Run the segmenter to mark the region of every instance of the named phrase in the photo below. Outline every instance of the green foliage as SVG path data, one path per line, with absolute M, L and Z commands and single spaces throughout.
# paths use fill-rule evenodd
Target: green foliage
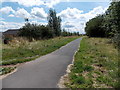
M 73 83 L 80 84 L 84 84 L 85 82 L 85 78 L 82 76 L 78 76 L 74 74 L 76 73 L 72 73 L 71 72 L 70 77 L 73 82 Z
M 61 36 L 80 36 L 79 32 L 69 32 L 64 29 L 63 29 L 61 33 Z
M 88 38 L 83 38 L 83 40 L 81 42 L 79 51 L 77 52 L 75 56 L 74 65 L 71 70 L 71 73 L 69 75 L 70 80 L 67 85 L 68 87 L 73 88 L 109 88 L 111 87 L 116 88 L 120 86 L 119 83 L 119 78 L 120 72 L 118 72 L 118 53 L 116 48 L 111 44 L 113 43 L 107 43 L 112 40 L 104 38 L 90 38 L 86 37 Z
M 111 2 L 111 4 L 105 13 L 106 14 L 100 15 L 94 18 L 87 22 L 85 30 L 87 35 L 90 37 L 107 37 L 112 38 L 112 40 L 118 48 L 119 50 L 120 48 L 120 1 L 118 2 Z
M 17 67 L 0 67 L 0 75 L 6 74 L 11 72 Z
M 105 37 L 105 31 L 102 26 L 102 25 L 104 21 L 103 15 L 100 15 L 92 19 L 88 22 L 86 24 L 86 29 L 85 27 L 86 34 L 90 37 Z
M 89 67 L 88 65 L 84 67 L 84 71 L 90 71 L 94 70 L 94 68 L 90 66 Z
M 62 21 L 59 15 L 57 18 L 56 11 L 52 9 L 50 9 L 49 12 L 47 19 L 48 19 L 48 25 L 51 29 L 53 34 L 53 36 L 60 36 L 61 34 L 61 21 Z
M 23 26 L 20 30 L 19 36 L 22 36 L 27 37 L 31 42 L 32 40 L 33 39 L 37 40 L 41 39 L 52 38 L 52 36 L 53 38 L 52 33 L 49 27 L 41 25 L 34 24 L 26 23 L 25 26 Z
M 12 37 L 5 37 L 4 40 L 4 44 L 8 44 L 12 39 Z
M 1 64 L 3 65 L 7 65 L 21 63 L 26 62 L 32 60 L 34 60 L 36 58 L 49 53 L 52 52 L 57 49 L 73 40 L 77 39 L 79 37 L 68 37 L 70 38 L 64 37 L 57 37 L 59 38 L 54 38 L 46 40 L 42 40 L 31 42 L 29 42 L 23 45 L 24 44 L 19 45 L 19 47 L 15 47 L 14 45 L 14 47 L 7 45 L 5 48 L 5 45 L 3 46 L 2 51 L 2 63 L 0 63 L 1 66 Z
M 32 41 L 34 38 L 35 40 L 46 39 L 51 38 L 59 36 L 74 36 L 72 35 L 77 36 L 75 35 L 79 36 L 79 32 L 77 32 L 71 33 L 64 30 L 62 32 L 61 27 L 61 21 L 62 21 L 59 15 L 57 18 L 56 11 L 52 9 L 50 9 L 48 15 L 47 20 L 48 18 L 48 24 L 47 26 L 34 24 L 30 24 L 28 18 L 25 18 L 25 23 L 26 21 L 25 25 L 26 26 L 24 26 L 20 29 L 19 36 L 27 37 L 29 40 L 30 41 Z
M 113 41 L 118 47 L 119 50 L 120 48 L 120 1 L 118 2 L 112 2 L 111 5 L 108 10 L 109 14 L 106 16 L 111 17 L 107 19 L 112 21 L 111 30 L 114 34 Z

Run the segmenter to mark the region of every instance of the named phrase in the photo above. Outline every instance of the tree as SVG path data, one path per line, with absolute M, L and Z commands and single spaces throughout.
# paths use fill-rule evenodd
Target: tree
M 118 2 L 112 2 L 108 9 L 106 13 L 106 17 L 105 20 L 106 18 L 106 22 L 105 25 L 107 26 L 106 30 L 107 28 L 107 33 L 110 33 L 110 37 L 113 37 L 113 41 L 118 47 L 120 50 L 120 1 Z
M 43 39 L 52 38 L 53 36 L 51 30 L 48 26 L 39 25 L 35 24 L 26 23 L 25 26 L 23 26 L 20 30 L 19 36 L 23 36 L 28 38 L 30 42 L 31 41 L 33 40 L 31 39 L 40 40 L 38 39 Z
M 47 17 L 48 21 L 48 25 L 51 29 L 54 36 L 60 36 L 61 32 L 61 19 L 59 15 L 57 18 L 56 11 L 52 9 L 49 10 L 48 19 Z
M 58 16 L 57 19 L 57 24 L 56 35 L 59 36 L 61 35 L 61 21 L 62 21 L 60 16 Z
M 103 15 L 100 15 L 88 21 L 86 24 L 85 30 L 87 35 L 90 37 L 105 37 L 105 31 L 103 27 L 104 18 Z
M 111 2 L 111 4 L 107 10 L 105 14 L 101 15 L 98 16 L 92 19 L 86 23 L 86 29 L 85 27 L 86 34 L 90 37 L 95 36 L 99 37 L 97 36 L 102 36 L 102 37 L 104 36 L 110 38 L 112 38 L 112 40 L 115 44 L 116 46 L 117 44 L 119 51 L 120 49 L 120 1 L 116 2 Z

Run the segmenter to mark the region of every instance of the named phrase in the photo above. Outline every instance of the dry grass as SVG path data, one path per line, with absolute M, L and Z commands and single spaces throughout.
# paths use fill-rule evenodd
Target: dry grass
M 112 44 L 110 39 L 102 38 L 84 38 L 81 43 L 80 49 L 76 55 L 75 58 L 74 66 L 71 71 L 72 71 L 70 75 L 69 74 L 69 78 L 71 82 L 70 82 L 66 85 L 71 88 L 114 88 L 112 87 L 116 88 L 119 87 L 118 78 L 119 78 L 118 73 L 118 50 L 116 49 L 115 48 L 113 44 Z M 80 80 L 84 81 L 81 83 L 77 81 L 82 81 Z
M 1 44 L 2 48 L 1 49 L 2 53 L 1 51 L 2 55 L 0 56 L 2 56 L 2 60 L 1 65 L 3 67 L 0 67 L 1 70 L 0 71 L 1 71 L 5 72 L 2 74 L 6 74 L 8 72 L 14 71 L 13 70 L 16 65 L 17 64 L 29 61 L 34 60 L 39 57 L 43 55 L 47 54 L 56 50 L 57 49 L 58 49 L 62 46 L 80 37 L 74 36 L 76 37 L 74 37 L 59 37 L 46 40 L 42 40 L 30 42 L 25 38 L 20 38 L 22 37 L 16 38 L 15 38 L 7 45 Z

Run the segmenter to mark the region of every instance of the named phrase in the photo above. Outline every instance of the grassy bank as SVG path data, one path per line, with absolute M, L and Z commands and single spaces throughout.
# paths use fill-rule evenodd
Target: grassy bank
M 59 37 L 57 38 L 46 40 L 35 41 L 33 42 L 22 43 L 18 45 L 17 46 L 14 42 L 12 45 L 3 45 L 2 50 L 2 65 L 7 65 L 20 63 L 32 60 L 36 58 L 49 53 L 54 51 L 55 50 L 68 43 L 77 38 L 79 37 Z
M 59 37 L 47 40 L 43 40 L 31 42 L 27 42 L 26 40 L 21 40 L 21 42 L 16 43 L 16 41 L 14 41 L 8 45 L 3 45 L 2 48 L 2 61 L 1 65 L 4 65 L 4 67 L 1 66 L 0 69 L 0 75 L 6 74 L 9 73 L 15 69 L 16 67 L 15 65 L 19 63 L 21 63 L 29 61 L 34 60 L 39 57 L 43 55 L 47 54 L 56 50 L 57 49 L 58 49 L 62 46 L 63 46 L 72 41 L 78 38 L 80 38 L 76 36 L 74 37 Z M 9 65 L 11 66 L 8 66 Z
M 85 37 L 87 38 L 83 38 L 82 42 L 81 40 L 80 48 L 76 55 L 75 56 L 74 66 L 72 67 L 71 72 L 69 75 L 69 82 L 64 84 L 67 85 L 65 86 L 72 88 L 106 88 L 117 87 L 119 86 L 118 81 L 118 53 L 117 49 L 115 49 L 110 40 L 111 39 L 99 38 L 89 38 Z

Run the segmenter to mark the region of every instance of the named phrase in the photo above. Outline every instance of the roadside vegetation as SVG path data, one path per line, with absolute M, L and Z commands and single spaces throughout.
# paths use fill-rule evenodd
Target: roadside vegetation
M 25 62 L 29 61 L 34 60 L 39 57 L 54 51 L 57 49 L 58 49 L 62 46 L 63 46 L 72 41 L 80 37 L 78 36 L 73 36 L 71 37 L 58 37 L 46 40 L 42 40 L 34 41 L 30 42 L 22 38 L 13 38 L 15 39 L 10 42 L 12 43 L 6 44 L 8 45 L 3 44 L 2 49 L 2 61 L 0 63 L 1 67 L 0 65 L 0 71 L 2 71 L 1 75 L 2 74 L 5 74 L 10 72 L 15 69 L 14 67 L 16 64 Z M 5 67 L 2 67 L 3 66 Z
M 39 57 L 43 55 L 47 54 L 54 51 L 64 45 L 65 45 L 70 42 L 78 38 L 80 34 L 77 32 L 67 32 L 64 28 L 62 31 L 61 26 L 61 17 L 57 16 L 56 11 L 52 9 L 50 9 L 48 14 L 47 21 L 48 19 L 48 24 L 46 25 L 40 25 L 36 23 L 34 23 L 34 24 L 29 21 L 29 18 L 25 18 L 25 25 L 19 29 L 19 32 L 16 37 L 12 36 L 8 36 L 10 35 L 4 37 L 4 44 L 0 44 L 3 46 L 2 49 L 2 61 L 0 63 L 0 72 L 2 72 L 1 75 L 4 74 L 9 73 L 15 69 L 15 65 L 21 63 L 29 61 L 34 60 Z M 5 67 L 2 67 L 3 66 Z
M 16 67 L 0 67 L 0 75 L 8 74 L 9 73 L 13 71 L 13 69 L 14 71 Z
M 72 67 L 71 72 L 69 75 L 69 82 L 65 83 L 66 86 L 70 88 L 118 88 L 119 86 L 118 65 L 118 50 L 116 49 L 115 48 L 110 39 L 102 38 L 91 38 L 85 37 L 87 38 L 83 38 L 82 42 L 81 40 L 80 48 L 76 55 L 75 56 L 74 66 Z
M 34 41 L 32 42 L 23 41 L 23 43 L 19 43 L 21 44 L 14 42 L 16 41 L 11 42 L 12 44 L 7 45 L 3 45 L 2 52 L 2 63 L 0 64 L 5 65 L 7 65 L 20 63 L 32 60 L 36 58 L 49 53 L 55 50 L 68 43 L 72 41 L 73 40 L 79 38 L 76 36 L 74 37 L 59 37 L 51 39 L 45 40 Z
M 120 8 L 119 10 L 120 6 L 120 1 L 118 2 L 112 2 L 109 7 L 104 14 L 96 16 L 96 17 L 90 20 L 86 23 L 85 31 L 86 31 L 87 36 L 92 37 L 103 37 L 110 38 L 114 44 L 119 50 L 120 48 Z
M 120 69 L 119 71 L 120 65 L 120 42 L 120 1 L 117 2 L 111 2 L 110 6 L 109 7 L 104 14 L 100 15 L 97 16 L 87 22 L 86 25 L 85 29 L 87 37 L 82 40 L 80 45 L 80 49 L 75 56 L 75 59 L 74 64 L 69 75 L 69 81 L 65 83 L 66 86 L 70 88 L 120 88 Z

